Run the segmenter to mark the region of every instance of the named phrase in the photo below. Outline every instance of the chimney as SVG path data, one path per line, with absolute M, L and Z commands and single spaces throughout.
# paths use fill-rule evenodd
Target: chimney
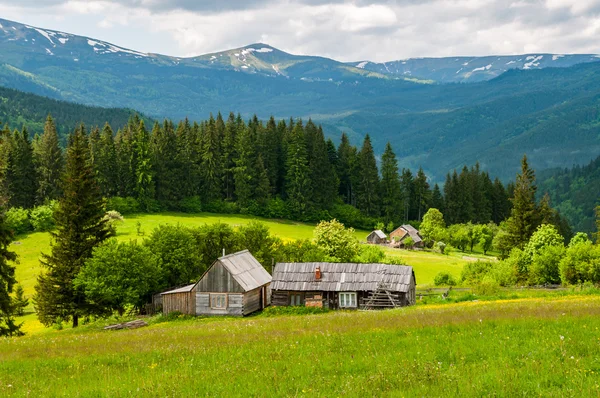
M 322 276 L 320 267 L 317 267 L 315 270 L 315 279 L 320 281 Z

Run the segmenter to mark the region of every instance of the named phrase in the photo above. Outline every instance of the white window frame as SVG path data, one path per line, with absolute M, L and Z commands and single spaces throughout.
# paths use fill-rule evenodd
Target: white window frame
M 209 295 L 210 305 L 211 309 L 227 309 L 228 307 L 228 295 L 225 293 L 212 293 Z
M 339 308 L 357 308 L 357 293 L 355 292 L 340 292 L 338 296 L 339 302 Z

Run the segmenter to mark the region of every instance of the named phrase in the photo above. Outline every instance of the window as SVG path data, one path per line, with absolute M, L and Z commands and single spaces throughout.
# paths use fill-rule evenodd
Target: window
M 290 297 L 290 306 L 299 306 L 303 305 L 302 300 L 301 294 L 291 294 Z
M 210 294 L 210 300 L 211 308 L 216 309 L 226 309 L 227 307 L 227 294 Z
M 339 307 L 342 308 L 356 308 L 357 306 L 357 297 L 356 293 L 352 292 L 342 292 L 340 293 L 339 294 Z

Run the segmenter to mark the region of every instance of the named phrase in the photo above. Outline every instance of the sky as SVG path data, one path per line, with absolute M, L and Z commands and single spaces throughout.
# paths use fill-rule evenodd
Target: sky
M 0 0 L 0 17 L 40 27 L 96 38 L 135 50 L 181 57 L 204 54 L 262 42 L 294 54 L 320 55 L 343 61 L 369 61 L 381 62 L 414 57 L 472 56 L 535 53 L 600 53 L 600 0 L 392 0 L 386 1 L 258 0 Z

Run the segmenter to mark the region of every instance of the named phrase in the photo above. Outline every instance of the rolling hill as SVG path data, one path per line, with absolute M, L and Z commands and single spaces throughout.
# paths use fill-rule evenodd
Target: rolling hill
M 479 161 L 486 170 L 505 179 L 514 178 L 522 153 L 528 153 L 534 167 L 541 169 L 587 163 L 600 154 L 600 66 L 595 57 L 589 55 L 557 57 L 545 54 L 526 69 L 511 69 L 490 80 L 466 84 L 441 84 L 428 80 L 401 78 L 396 74 L 369 69 L 370 63 L 353 66 L 325 58 L 292 55 L 259 42 L 242 48 L 190 58 L 177 58 L 135 51 L 102 41 L 0 20 L 0 85 L 63 100 L 97 106 L 135 109 L 155 118 L 206 118 L 210 112 L 240 112 L 245 118 L 256 114 L 261 118 L 310 117 L 323 125 L 327 134 L 335 139 L 345 130 L 356 144 L 369 132 L 378 153 L 389 140 L 400 157 L 401 166 L 415 168 L 422 166 L 433 181 L 441 181 L 449 170 Z M 473 59 L 468 63 L 475 68 L 491 60 Z M 434 63 L 422 70 L 439 71 L 441 66 Z M 452 71 L 458 61 L 446 60 L 447 69 Z M 490 66 L 488 73 L 502 73 Z

